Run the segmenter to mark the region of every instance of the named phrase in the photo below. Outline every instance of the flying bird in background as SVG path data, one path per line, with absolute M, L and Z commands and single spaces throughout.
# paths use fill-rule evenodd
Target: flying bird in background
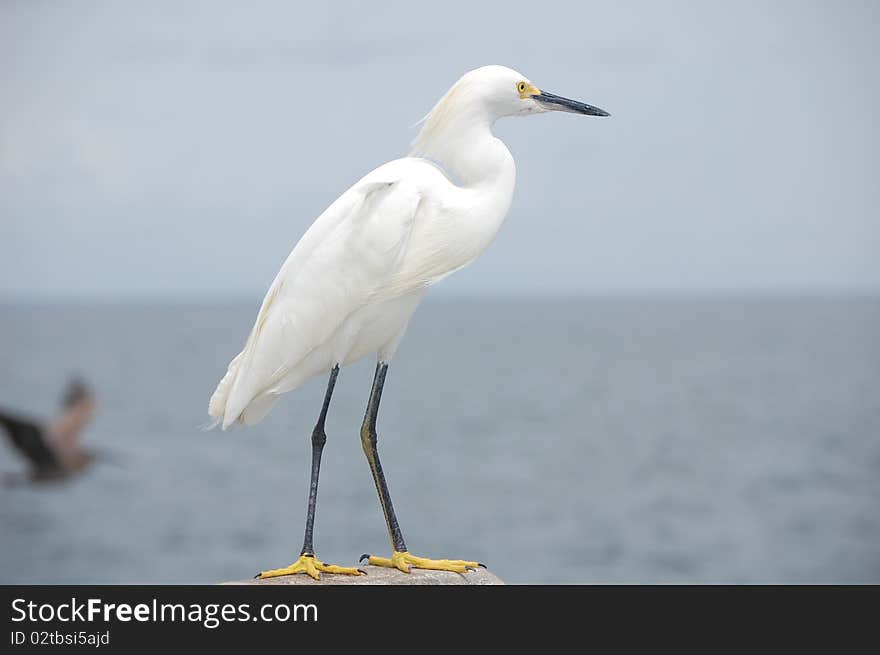
M 493 240 L 507 215 L 515 185 L 515 163 L 505 144 L 490 131 L 497 118 L 560 111 L 596 116 L 610 115 L 596 107 L 542 91 L 521 74 L 503 66 L 487 66 L 466 73 L 445 94 L 426 117 L 410 155 L 379 166 L 347 190 L 320 215 L 295 246 L 267 292 L 244 348 L 232 361 L 209 402 L 209 415 L 224 429 L 235 423 L 252 425 L 264 418 L 280 396 L 318 375 L 329 375 L 325 396 L 312 436 L 311 478 L 304 541 L 299 559 L 288 567 L 261 572 L 263 578 L 304 572 L 317 579 L 321 572 L 358 575 L 359 569 L 325 564 L 314 555 L 313 532 L 321 455 L 326 440 L 325 421 L 340 368 L 372 354 L 378 359 L 360 434 L 362 446 L 372 473 L 392 545 L 391 557 L 364 556 L 371 565 L 393 567 L 408 573 L 412 567 L 463 572 L 478 565 L 475 561 L 421 558 L 408 553 L 377 452 L 377 416 L 389 365 L 411 318 L 429 287 L 475 260 Z

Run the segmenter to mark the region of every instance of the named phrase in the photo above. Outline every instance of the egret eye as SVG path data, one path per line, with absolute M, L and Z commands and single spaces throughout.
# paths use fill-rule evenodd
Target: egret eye
M 520 81 L 522 82 L 519 82 L 517 88 L 520 93 L 524 93 L 526 88 L 526 86 L 525 82 Z

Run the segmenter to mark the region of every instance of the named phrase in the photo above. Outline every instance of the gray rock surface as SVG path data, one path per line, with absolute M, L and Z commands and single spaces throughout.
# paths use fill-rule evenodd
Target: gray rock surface
M 323 573 L 321 580 L 317 581 L 304 574 L 299 574 L 263 579 L 257 579 L 229 582 L 223 584 L 260 585 L 457 585 L 504 585 L 503 581 L 495 575 L 483 568 L 463 574 L 453 572 L 413 569 L 410 575 L 395 569 L 367 565 L 359 567 L 368 574 L 364 576 L 355 576 Z

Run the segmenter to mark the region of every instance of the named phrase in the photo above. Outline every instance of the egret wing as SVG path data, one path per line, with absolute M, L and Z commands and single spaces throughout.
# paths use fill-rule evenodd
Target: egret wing
M 416 216 L 421 197 L 417 189 L 399 180 L 369 181 L 365 179 L 347 191 L 316 221 L 299 242 L 281 269 L 265 298 L 244 350 L 233 361 L 209 404 L 209 410 L 215 421 L 221 421 L 224 428 L 239 418 L 252 400 L 275 386 L 313 350 L 321 345 L 340 327 L 348 316 L 368 302 L 396 271 Z

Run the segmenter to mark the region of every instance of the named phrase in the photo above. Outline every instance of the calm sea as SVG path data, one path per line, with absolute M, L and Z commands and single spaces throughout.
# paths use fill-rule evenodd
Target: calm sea
M 577 301 L 429 302 L 418 312 L 390 370 L 379 424 L 380 452 L 408 547 L 418 555 L 478 559 L 510 583 L 677 582 L 880 582 L 880 304 L 877 300 L 696 302 Z M 250 577 L 260 569 L 287 565 L 300 551 L 308 482 L 309 438 L 323 392 L 323 379 L 285 397 L 262 424 L 246 430 L 200 433 L 210 392 L 247 335 L 256 306 L 0 308 L 0 406 L 39 416 L 51 414 L 67 376 L 79 372 L 97 388 L 101 411 L 85 437 L 106 458 L 71 483 L 40 486 L 7 483 L 0 491 L 0 583 L 209 583 Z M 386 554 L 390 548 L 358 433 L 374 364 L 366 361 L 342 371 L 328 422 L 316 527 L 316 551 L 323 560 L 348 565 L 364 552 Z M 4 439 L 0 445 L 0 472 L 21 471 L 21 463 Z

